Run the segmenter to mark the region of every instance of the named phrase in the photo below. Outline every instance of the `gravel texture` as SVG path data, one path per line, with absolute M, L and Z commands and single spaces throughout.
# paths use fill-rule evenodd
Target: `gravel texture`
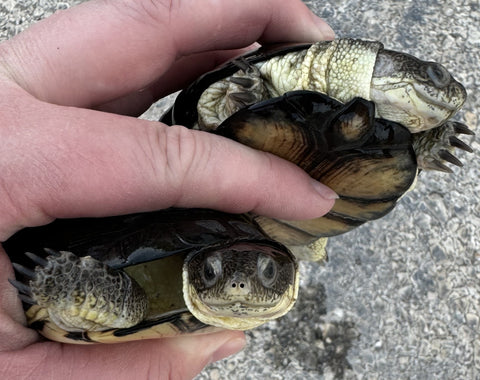
M 301 263 L 302 280 L 299 300 L 294 310 L 284 317 L 247 333 L 248 345 L 243 352 L 207 367 L 196 379 L 331 379 L 335 378 L 356 379 L 480 379 L 480 248 L 479 157 L 480 145 L 473 140 L 474 154 L 459 154 L 466 167 L 454 170 L 456 174 L 422 173 L 416 189 L 408 194 L 389 215 L 345 235 L 330 239 L 328 247 L 330 260 L 325 264 Z M 442 62 L 466 87 L 470 97 L 456 119 L 467 123 L 474 130 L 478 125 L 479 98 L 477 91 L 480 81 L 478 66 L 480 59 L 480 6 L 478 0 L 436 0 L 420 2 L 391 0 L 380 2 L 349 0 L 306 1 L 307 5 L 330 23 L 339 37 L 357 37 L 382 40 L 387 48 L 408 52 L 421 58 Z M 0 38 L 4 39 L 22 31 L 28 24 L 82 1 L 25 1 L 0 0 Z M 144 117 L 156 119 L 165 106 L 164 102 L 153 107 Z

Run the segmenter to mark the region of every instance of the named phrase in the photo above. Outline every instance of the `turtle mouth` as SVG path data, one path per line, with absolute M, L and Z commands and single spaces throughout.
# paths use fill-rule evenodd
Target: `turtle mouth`
M 390 84 L 388 89 L 380 87 L 371 89 L 371 97 L 375 102 L 378 115 L 382 118 L 388 119 L 405 125 L 413 133 L 433 128 L 441 124 L 454 115 L 463 103 L 463 99 L 458 96 L 452 97 L 448 100 L 445 96 L 439 97 L 429 93 L 427 89 L 420 84 L 411 83 L 395 86 Z M 408 98 L 409 102 L 402 102 L 398 100 L 404 98 Z
M 229 301 L 221 302 L 209 300 L 203 300 L 201 301 L 206 308 L 210 310 L 213 315 L 229 317 L 238 317 L 253 316 L 255 315 L 267 318 L 272 314 L 274 314 L 277 306 L 282 304 L 282 300 L 280 297 L 274 302 L 262 303 L 258 302 L 238 301 Z
M 206 324 L 227 329 L 236 330 L 245 330 L 254 328 L 266 322 L 277 318 L 287 313 L 294 306 L 298 293 L 298 274 L 294 285 L 290 286 L 288 290 L 274 302 L 265 303 L 261 302 L 229 301 L 209 300 L 209 302 L 204 302 L 199 296 L 193 286 L 187 285 L 184 289 L 184 295 L 187 306 L 189 310 L 197 319 Z
M 463 100 L 459 97 L 455 97 L 449 100 L 443 100 L 438 97 L 434 97 L 426 91 L 426 87 L 421 85 L 417 83 L 412 83 L 412 86 L 419 97 L 425 100 L 429 104 L 437 107 L 446 111 L 456 112 L 459 108 L 463 105 L 464 99 Z

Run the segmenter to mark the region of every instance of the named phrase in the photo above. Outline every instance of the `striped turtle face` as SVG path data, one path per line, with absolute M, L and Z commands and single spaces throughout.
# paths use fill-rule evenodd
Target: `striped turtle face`
M 186 259 L 183 272 L 184 292 L 184 298 L 189 309 L 199 320 L 207 324 L 230 329 L 243 330 L 255 327 L 267 321 L 285 314 L 294 305 L 298 290 L 298 279 L 297 266 L 294 258 L 288 251 L 275 249 L 270 246 L 248 243 L 238 243 L 228 247 L 213 251 L 207 250 L 192 254 Z

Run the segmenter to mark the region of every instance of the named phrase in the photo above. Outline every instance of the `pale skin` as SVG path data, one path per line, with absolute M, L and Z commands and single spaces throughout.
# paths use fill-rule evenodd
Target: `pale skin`
M 324 215 L 333 205 L 335 194 L 291 164 L 268 154 L 257 152 L 222 138 L 177 126 L 169 128 L 160 123 L 136 119 L 153 101 L 183 86 L 195 77 L 257 42 L 308 41 L 334 38 L 332 30 L 297 0 L 250 0 L 236 1 L 202 0 L 180 2 L 153 0 L 117 1 L 92 1 L 56 14 L 0 45 L 0 216 L 0 242 L 23 227 L 41 225 L 60 217 L 104 216 L 172 207 L 206 207 L 232 212 L 252 212 L 288 219 L 305 219 Z M 15 291 L 6 281 L 14 275 L 9 259 L 0 247 L 0 379 L 43 378 L 56 379 L 123 378 L 191 378 L 208 363 L 238 352 L 246 342 L 243 333 L 227 331 L 209 335 L 162 339 L 113 345 L 76 346 L 43 341 L 36 332 L 26 327 L 22 308 Z

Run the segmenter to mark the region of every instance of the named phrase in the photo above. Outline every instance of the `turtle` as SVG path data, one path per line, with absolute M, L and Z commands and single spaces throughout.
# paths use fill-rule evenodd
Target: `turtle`
M 178 95 L 173 105 L 160 120 L 168 125 L 177 124 L 226 136 L 251 147 L 278 155 L 298 165 L 313 177 L 335 190 L 339 196 L 330 212 L 324 217 L 306 221 L 288 221 L 256 216 L 256 220 L 269 235 L 285 244 L 302 258 L 316 260 L 325 258 L 326 238 L 350 231 L 368 221 L 380 218 L 392 210 L 403 195 L 412 188 L 419 172 L 425 169 L 452 173 L 446 163 L 462 166 L 461 161 L 452 154 L 455 147 L 472 153 L 472 148 L 457 137 L 461 134 L 475 135 L 466 125 L 451 119 L 463 105 L 467 96 L 465 88 L 439 63 L 421 60 L 409 54 L 385 49 L 382 42 L 348 38 L 310 43 L 270 45 L 238 57 L 219 68 L 200 77 Z M 396 149 L 394 139 L 385 146 L 371 147 L 367 155 L 360 143 L 364 122 L 357 120 L 357 126 L 352 127 L 355 142 L 333 142 L 335 154 L 325 146 L 323 114 L 315 115 L 318 104 L 325 104 L 319 97 L 324 94 L 343 105 L 363 99 L 373 102 L 375 117 L 400 124 L 407 128 L 411 136 L 410 144 L 414 152 L 416 163 L 406 162 L 403 156 L 395 156 Z M 290 148 L 287 135 L 295 136 L 300 147 Z
M 370 220 L 376 219 L 393 210 L 398 200 L 413 186 L 420 169 L 446 170 L 443 161 L 461 164 L 450 152 L 452 146 L 471 151 L 470 147 L 455 136 L 459 133 L 472 134 L 465 125 L 449 120 L 465 101 L 466 91 L 441 65 L 424 62 L 410 56 L 385 50 L 380 43 L 348 39 L 310 44 L 267 47 L 239 58 L 199 78 L 179 94 L 173 106 L 160 121 L 170 124 L 179 124 L 228 137 L 257 149 L 273 153 L 298 165 L 313 177 L 332 187 L 340 195 L 332 211 L 324 217 L 306 221 L 284 221 L 251 214 L 233 215 L 210 210 L 182 210 L 174 209 L 109 218 L 58 220 L 49 225 L 21 230 L 4 244 L 20 279 L 10 281 L 18 289 L 26 310 L 28 324 L 50 339 L 71 343 L 112 342 L 210 331 L 217 328 L 248 329 L 285 314 L 294 305 L 298 292 L 298 259 L 318 260 L 325 257 L 325 238 L 346 232 Z M 317 70 L 322 60 L 336 62 L 327 71 L 332 84 Z M 371 96 L 357 83 L 375 82 L 375 96 Z M 411 93 L 413 88 L 421 93 L 412 113 Z M 171 294 L 166 307 L 160 299 Z M 393 88 L 397 98 L 395 104 L 389 91 Z M 307 82 L 304 87 L 287 83 Z M 397 74 L 407 85 L 392 77 Z M 381 104 L 385 98 L 393 104 Z M 69 321 L 71 315 L 81 320 Z M 228 110 L 221 115 L 215 110 Z
M 28 324 L 49 339 L 66 343 L 110 343 L 216 331 L 222 328 L 246 330 L 285 314 L 294 305 L 298 292 L 298 269 L 296 259 L 286 247 L 268 237 L 248 215 L 234 215 L 211 210 L 195 209 L 170 209 L 159 211 L 101 218 L 58 219 L 48 225 L 23 229 L 7 240 L 3 245 L 12 262 L 19 279 L 10 281 L 18 290 L 25 307 Z

